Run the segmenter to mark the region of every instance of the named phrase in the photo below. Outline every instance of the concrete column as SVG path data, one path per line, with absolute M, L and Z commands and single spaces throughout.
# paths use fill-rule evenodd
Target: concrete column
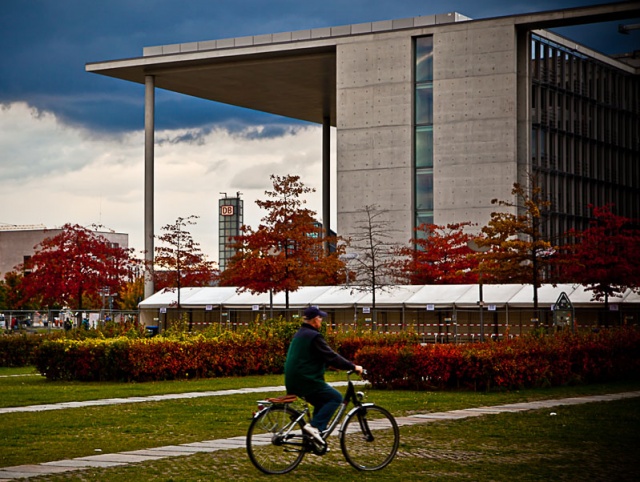
M 145 262 L 144 299 L 150 297 L 154 292 L 154 283 L 152 270 L 154 261 L 154 133 L 155 127 L 154 123 L 155 101 L 155 77 L 148 74 L 145 78 L 145 183 L 144 206 L 144 228 Z
M 322 206 L 323 210 L 322 215 L 322 221 L 326 237 L 329 236 L 331 230 L 330 221 L 331 215 L 330 210 L 331 192 L 330 187 L 331 183 L 330 174 L 330 127 L 331 129 L 330 118 L 327 116 L 323 118 L 322 143 Z

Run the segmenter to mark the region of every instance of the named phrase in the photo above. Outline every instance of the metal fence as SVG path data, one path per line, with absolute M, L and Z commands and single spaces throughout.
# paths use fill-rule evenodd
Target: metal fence
M 9 331 L 17 331 L 26 330 L 33 331 L 52 330 L 77 327 L 94 328 L 112 321 L 116 323 L 139 322 L 139 311 L 93 310 L 83 310 L 79 311 L 67 310 L 5 310 L 0 312 L 0 330 Z
M 340 309 L 325 309 L 328 313 L 327 326 L 330 331 L 368 331 L 382 333 L 412 332 L 421 336 L 424 342 L 441 343 L 472 342 L 491 339 L 498 340 L 523 335 L 536 330 L 545 334 L 567 329 L 582 330 L 594 330 L 604 326 L 637 325 L 640 314 L 640 307 L 629 306 L 619 312 L 577 308 L 570 324 L 558 323 L 550 309 L 540 309 L 536 314 L 530 309 L 516 309 L 503 306 L 493 310 L 465 309 L 444 309 L 422 310 L 397 308 L 368 310 L 365 314 L 362 308 Z M 161 310 L 146 310 L 141 317 L 146 325 L 154 326 L 155 331 L 164 331 L 178 321 L 186 321 L 189 331 L 198 331 L 210 328 L 241 331 L 272 317 L 282 317 L 288 319 L 302 319 L 302 309 L 283 310 L 279 309 L 229 309 L 222 307 L 214 310 L 168 308 Z

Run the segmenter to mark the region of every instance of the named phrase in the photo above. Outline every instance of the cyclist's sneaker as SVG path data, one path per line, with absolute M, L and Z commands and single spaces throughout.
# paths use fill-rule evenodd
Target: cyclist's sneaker
M 304 432 L 309 435 L 317 442 L 325 446 L 325 442 L 322 437 L 318 428 L 314 427 L 309 424 L 305 424 L 303 428 Z

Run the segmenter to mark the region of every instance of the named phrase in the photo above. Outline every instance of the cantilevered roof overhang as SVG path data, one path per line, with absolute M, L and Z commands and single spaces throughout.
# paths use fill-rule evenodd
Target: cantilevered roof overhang
M 335 126 L 336 72 L 336 62 L 335 43 L 312 45 L 316 42 L 302 46 L 271 44 L 260 46 L 238 47 L 144 56 L 140 58 L 88 64 L 87 71 L 144 84 L 146 76 L 154 75 L 155 87 L 196 97 L 321 124 L 326 116 Z

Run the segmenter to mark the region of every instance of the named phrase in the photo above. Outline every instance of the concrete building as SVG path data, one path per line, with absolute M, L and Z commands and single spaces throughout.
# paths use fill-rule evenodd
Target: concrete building
M 3 279 L 5 274 L 14 270 L 16 266 L 21 264 L 28 260 L 35 252 L 36 246 L 46 239 L 54 237 L 61 233 L 62 229 L 48 229 L 42 225 L 4 225 L 0 227 L 0 279 Z M 111 242 L 124 249 L 128 249 L 128 234 L 98 231 L 96 233 L 104 237 Z
M 352 233 L 365 206 L 374 204 L 387 211 L 390 230 L 398 243 L 406 243 L 421 222 L 448 223 L 466 221 L 485 225 L 494 209 L 491 199 L 510 200 L 513 183 L 529 184 L 532 173 L 553 202 L 551 217 L 543 229 L 551 236 L 586 224 L 589 204 L 615 203 L 617 214 L 640 218 L 640 80 L 638 68 L 544 30 L 550 28 L 640 17 L 640 1 L 618 3 L 476 20 L 454 13 L 289 32 L 143 48 L 143 57 L 87 64 L 88 71 L 146 85 L 146 240 L 153 242 L 153 143 L 154 89 L 159 88 L 308 121 L 323 124 L 323 226 L 347 237 Z M 337 152 L 335 180 L 329 169 L 330 126 L 336 127 Z M 337 226 L 330 227 L 329 191 L 333 185 L 337 191 Z

